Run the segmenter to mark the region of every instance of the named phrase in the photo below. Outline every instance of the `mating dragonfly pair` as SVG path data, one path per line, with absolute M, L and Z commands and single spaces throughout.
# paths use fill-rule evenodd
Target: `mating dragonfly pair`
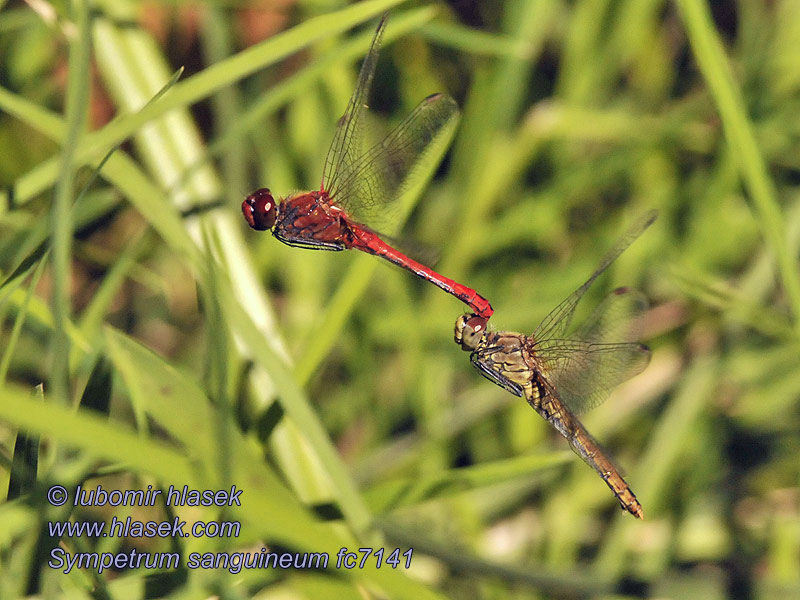
M 568 335 L 568 329 L 578 302 L 595 279 L 655 220 L 655 213 L 647 213 L 615 245 L 588 280 L 552 311 L 530 336 L 512 332 L 489 331 L 486 324 L 494 312 L 488 300 L 470 288 L 444 276 L 399 252 L 363 223 L 401 197 L 408 175 L 429 146 L 459 114 L 455 101 L 442 93 L 429 96 L 381 142 L 364 150 L 365 111 L 387 18 L 383 15 L 361 69 L 356 88 L 339 123 L 325 163 L 320 191 L 304 192 L 276 201 L 269 189 L 263 188 L 248 196 L 242 204 L 243 215 L 252 229 L 271 230 L 273 236 L 288 245 L 310 249 L 340 251 L 353 248 L 381 257 L 425 279 L 464 302 L 472 312 L 457 319 L 454 340 L 470 353 L 470 360 L 480 373 L 511 393 L 527 399 L 528 403 L 566 438 L 575 452 L 601 475 L 624 509 L 641 519 L 643 510 L 632 491 L 607 456 L 578 420 L 576 414 L 603 401 L 613 387 L 642 371 L 649 361 L 650 351 L 637 342 L 640 320 L 646 304 L 642 295 L 627 288 L 616 289 L 580 328 Z

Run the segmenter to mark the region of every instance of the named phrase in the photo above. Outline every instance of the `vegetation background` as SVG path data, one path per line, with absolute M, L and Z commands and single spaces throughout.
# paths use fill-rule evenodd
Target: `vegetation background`
M 800 231 L 800 2 L 530 0 L 429 2 L 308 0 L 176 2 L 109 0 L 27 3 L 0 1 L 0 180 L 3 184 L 0 304 L 0 486 L 9 496 L 0 506 L 0 597 L 139 598 L 147 597 L 296 598 L 800 598 L 800 275 L 797 268 Z M 278 194 L 317 187 L 325 152 L 381 12 L 393 9 L 370 103 L 381 122 L 397 122 L 424 96 L 441 90 L 454 96 L 464 111 L 452 147 L 430 183 L 410 195 L 421 199 L 403 233 L 441 251 L 438 270 L 481 291 L 494 303 L 496 328 L 527 332 L 591 272 L 599 257 L 638 214 L 657 207 L 661 218 L 586 295 L 583 314 L 616 285 L 638 285 L 650 299 L 645 339 L 654 351 L 651 366 L 584 419 L 588 429 L 612 451 L 645 509 L 644 522 L 622 513 L 606 487 L 525 403 L 481 378 L 452 339 L 452 324 L 464 307 L 428 284 L 366 255 L 297 251 L 247 229 L 238 209 L 244 193 L 266 184 Z M 73 570 L 68 576 L 46 565 L 56 543 L 71 552 L 261 550 L 334 553 L 342 547 L 414 548 L 411 568 L 313 571 L 140 570 Z M 240 509 L 53 508 L 44 499 L 53 484 L 114 489 L 179 486 L 245 489 Z M 47 520 L 109 520 L 113 517 L 239 520 L 243 530 L 237 539 L 49 538 Z

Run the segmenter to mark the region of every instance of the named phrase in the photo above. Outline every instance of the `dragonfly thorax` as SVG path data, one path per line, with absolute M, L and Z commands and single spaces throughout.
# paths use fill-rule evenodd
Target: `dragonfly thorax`
M 486 332 L 487 320 L 476 315 L 460 315 L 455 324 L 454 335 L 454 339 L 456 343 L 461 345 L 462 349 L 466 351 L 472 351 L 477 347 Z

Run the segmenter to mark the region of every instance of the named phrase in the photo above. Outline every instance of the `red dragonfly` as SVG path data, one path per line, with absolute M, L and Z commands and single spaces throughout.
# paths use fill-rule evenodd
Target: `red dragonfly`
M 650 360 L 650 349 L 635 341 L 638 337 L 642 314 L 647 304 L 643 295 L 629 288 L 619 288 L 613 291 L 573 333 L 567 333 L 578 302 L 597 277 L 655 220 L 657 213 L 653 210 L 644 215 L 614 246 L 587 281 L 561 303 L 541 322 L 532 335 L 502 331 L 488 331 L 486 319 L 475 315 L 461 315 L 455 323 L 455 342 L 471 353 L 470 360 L 482 375 L 513 394 L 522 397 L 566 439 L 574 451 L 601 476 L 625 510 L 639 518 L 644 518 L 641 504 L 606 453 L 583 426 L 576 415 L 603 402 L 613 388 L 644 370 Z
M 261 188 L 249 195 L 242 204 L 243 215 L 252 228 L 261 231 L 272 229 L 272 235 L 285 244 L 308 249 L 338 251 L 352 248 L 381 257 L 432 283 L 467 304 L 476 315 L 488 320 L 494 312 L 489 301 L 472 289 L 442 275 L 405 255 L 385 242 L 374 230 L 362 223 L 389 212 L 401 196 L 409 175 L 420 157 L 446 126 L 458 117 L 458 107 L 453 99 L 443 94 L 434 94 L 426 98 L 382 141 L 363 151 L 363 139 L 376 139 L 364 134 L 366 126 L 364 115 L 377 61 L 380 44 L 387 20 L 386 14 L 380 22 L 360 71 L 357 85 L 344 114 L 340 120 L 326 159 L 320 191 L 304 192 L 276 201 L 268 188 Z

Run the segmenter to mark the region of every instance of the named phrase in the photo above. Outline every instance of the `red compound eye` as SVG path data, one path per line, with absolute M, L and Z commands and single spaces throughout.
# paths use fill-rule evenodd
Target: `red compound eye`
M 242 202 L 242 211 L 246 220 L 251 228 L 261 231 L 267 230 L 272 228 L 276 219 L 276 205 L 273 197 L 269 189 L 265 188 L 261 188 L 250 195 Z

